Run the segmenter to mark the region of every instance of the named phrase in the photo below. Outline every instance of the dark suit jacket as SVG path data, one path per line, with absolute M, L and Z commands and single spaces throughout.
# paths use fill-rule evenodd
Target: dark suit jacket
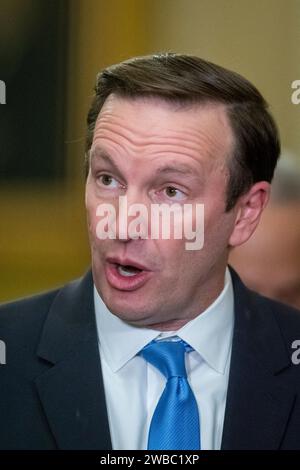
M 93 301 L 93 283 L 90 271 L 83 278 L 67 285 L 61 289 L 0 306 L 0 339 L 6 342 L 6 365 L 0 365 L 0 449 L 111 449 L 111 443 L 98 348 Z M 293 341 L 300 338 L 300 312 L 260 296 L 247 289 L 232 269 L 235 303 L 235 320 L 231 366 L 221 449 L 300 449 L 300 367 L 291 363 Z

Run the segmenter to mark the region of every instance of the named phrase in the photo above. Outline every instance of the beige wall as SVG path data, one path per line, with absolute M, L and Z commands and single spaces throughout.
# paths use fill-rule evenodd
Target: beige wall
M 102 67 L 134 55 L 169 50 L 196 54 L 242 73 L 256 84 L 269 101 L 282 133 L 283 144 L 300 155 L 300 134 L 298 128 L 300 117 L 300 107 L 291 104 L 291 81 L 300 78 L 300 0 L 192 0 L 71 0 L 68 71 L 66 156 L 68 160 L 68 177 L 63 185 L 33 188 L 24 187 L 0 188 L 0 205 L 1 217 L 0 250 L 1 267 L 0 280 L 0 300 L 4 300 L 55 286 L 81 274 L 89 264 L 89 253 L 85 227 L 83 169 L 83 146 L 86 116 L 96 72 Z
M 154 2 L 155 10 L 153 25 L 152 46 L 154 50 L 170 50 L 195 54 L 241 73 L 254 82 L 270 103 L 282 134 L 283 144 L 300 154 L 300 105 L 296 106 L 291 103 L 291 82 L 296 79 L 300 79 L 300 0 L 165 0 Z

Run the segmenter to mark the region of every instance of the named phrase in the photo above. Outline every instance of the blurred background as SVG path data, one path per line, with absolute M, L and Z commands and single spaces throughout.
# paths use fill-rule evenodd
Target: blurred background
M 84 205 L 84 147 L 85 121 L 97 72 L 103 67 L 132 56 L 162 51 L 169 51 L 195 54 L 241 73 L 256 85 L 266 98 L 280 128 L 283 146 L 291 150 L 299 165 L 300 145 L 300 106 L 291 103 L 291 83 L 300 78 L 300 0 L 177 0 L 0 0 L 0 79 L 6 83 L 6 103 L 0 106 L 0 302 L 54 287 L 82 274 L 90 264 Z

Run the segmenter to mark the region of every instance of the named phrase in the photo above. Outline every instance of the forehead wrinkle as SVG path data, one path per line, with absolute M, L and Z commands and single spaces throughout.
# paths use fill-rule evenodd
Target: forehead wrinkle
M 201 167 L 201 171 L 203 171 L 203 162 L 196 158 L 191 156 L 188 156 L 195 161 L 195 165 L 191 165 L 190 163 L 186 163 L 182 161 L 179 161 L 173 157 L 177 155 L 187 157 L 185 153 L 176 150 L 171 152 L 166 151 L 160 152 L 148 152 L 148 155 L 154 155 L 157 157 L 150 161 L 154 162 L 158 158 L 160 163 L 161 159 L 161 156 L 165 154 L 167 157 L 171 153 L 173 159 L 166 160 L 164 164 L 160 164 L 155 171 L 156 173 L 177 172 L 192 175 L 199 174 L 199 170 L 196 166 Z M 105 149 L 98 145 L 91 149 L 91 160 L 96 157 L 105 161 L 112 164 L 113 166 L 117 166 L 117 163 L 115 163 L 114 159 Z
M 140 134 L 141 138 L 150 139 L 157 139 L 158 135 L 157 130 L 155 133 L 149 128 L 145 131 L 139 128 L 137 130 L 136 126 L 130 127 L 131 122 L 122 118 L 118 118 L 112 114 L 110 119 L 103 117 L 98 119 L 98 123 L 100 123 L 100 129 L 116 132 L 117 134 L 121 134 L 124 132 L 130 133 L 133 137 L 138 139 L 137 132 Z M 176 137 L 180 139 L 182 134 L 183 139 L 186 140 L 186 136 L 189 135 L 191 139 L 196 141 L 199 135 L 203 135 L 203 130 L 196 127 L 192 129 L 188 126 L 185 127 L 183 123 L 180 129 L 175 129 L 171 127 L 166 127 L 162 130 L 166 133 L 166 138 L 176 138 Z M 156 126 L 160 132 L 163 128 Z M 165 137 L 162 134 L 161 137 Z M 98 126 L 96 126 L 96 131 Z M 120 121 L 122 122 L 115 122 Z
M 139 145 L 139 142 L 136 143 L 137 140 L 142 139 L 149 138 L 149 132 L 148 130 L 144 132 L 139 128 L 138 131 L 141 137 L 136 136 L 137 130 L 135 126 L 131 126 L 130 121 L 122 117 L 118 117 L 114 114 L 107 112 L 108 117 L 104 116 L 97 118 L 98 126 L 96 125 L 95 131 L 97 132 L 97 126 L 99 131 L 103 130 L 107 132 L 114 133 L 123 138 L 134 144 Z M 156 134 L 153 134 L 153 138 L 155 138 Z
M 139 143 L 135 142 L 136 139 L 127 135 L 124 135 L 124 131 L 119 131 L 116 129 L 112 130 L 110 126 L 102 126 L 101 128 L 96 130 L 94 135 L 94 139 L 96 140 L 100 138 L 113 141 L 114 143 L 119 144 L 121 143 L 116 141 L 116 137 L 118 137 L 123 141 L 128 143 L 134 146 L 140 146 Z
M 153 133 L 152 128 L 145 130 L 136 127 L 136 122 L 131 126 L 130 120 L 107 109 L 100 113 L 98 117 L 98 128 L 95 129 L 95 138 L 102 138 L 107 140 L 119 147 L 127 152 L 133 151 L 147 151 L 150 156 L 158 152 L 165 154 L 169 152 L 193 158 L 197 161 L 200 159 L 187 153 L 194 152 L 208 158 L 211 164 L 217 165 L 220 161 L 219 154 L 223 152 L 221 165 L 225 167 L 232 152 L 234 138 L 231 127 L 226 116 L 217 116 L 220 126 L 220 133 L 211 132 L 210 127 L 210 121 L 206 122 L 202 128 L 197 126 L 197 121 L 191 121 L 191 126 L 183 129 L 159 128 L 157 132 L 166 132 L 168 135 Z M 224 140 L 227 148 L 224 156 Z M 183 152 L 178 151 L 179 146 Z M 154 127 L 158 127 L 155 122 Z M 160 150 L 155 148 L 160 146 Z M 224 138 L 220 138 L 223 134 Z M 187 154 L 183 153 L 186 150 Z
M 101 147 L 101 142 L 104 144 L 107 139 L 109 143 L 113 148 L 114 148 L 113 153 L 119 154 L 121 155 L 124 150 L 127 150 L 116 140 L 112 139 L 108 139 L 105 137 L 106 138 L 101 138 L 100 143 L 96 138 L 92 145 L 91 149 L 91 153 L 92 157 L 95 153 L 95 155 L 101 157 L 102 155 L 100 154 L 105 154 L 109 156 L 112 152 L 105 150 L 105 146 Z
M 148 156 L 153 156 L 155 160 L 156 158 L 160 159 L 165 156 L 165 158 L 170 157 L 182 157 L 191 159 L 195 162 L 191 168 L 191 173 L 197 172 L 195 165 L 203 167 L 203 163 L 197 156 L 187 152 L 181 151 L 177 146 L 164 148 L 162 151 L 161 146 L 153 144 L 150 148 L 145 148 L 141 151 L 133 146 L 130 146 L 129 151 L 133 153 L 138 153 L 139 157 L 139 160 L 143 160 L 143 154 L 147 153 Z M 92 149 L 91 153 L 92 157 L 94 154 L 102 156 L 101 153 L 106 154 L 110 154 L 100 147 L 99 148 L 100 142 Z M 183 166 L 187 167 L 188 163 L 179 162 L 177 159 L 170 161 L 169 159 L 166 163 L 166 165 Z M 119 147 L 120 153 L 123 152 L 126 154 L 128 153 L 128 147 L 124 148 L 121 144 L 113 139 L 109 142 L 115 144 L 116 147 Z M 199 150 L 195 149 L 198 156 Z M 110 158 L 109 160 L 114 160 Z M 118 150 L 115 152 L 118 153 Z M 105 139 L 102 140 L 105 141 Z
M 136 142 L 129 142 L 125 139 L 120 140 L 116 139 L 116 136 L 114 132 L 110 133 L 105 133 L 99 132 L 95 140 L 95 144 L 98 139 L 98 145 L 100 144 L 99 139 L 103 141 L 103 142 L 107 140 L 111 144 L 113 144 L 121 150 L 127 153 L 130 152 L 142 154 L 142 153 L 146 153 L 149 155 L 153 155 L 160 154 L 158 155 L 170 154 L 174 155 L 176 154 L 181 156 L 195 158 L 190 154 L 193 152 L 199 153 L 199 149 L 195 146 L 184 145 L 180 143 L 180 146 L 173 142 L 160 142 L 157 138 L 151 142 L 141 142 L 137 144 Z
M 183 151 L 199 153 L 199 138 L 195 137 L 195 135 L 190 133 L 193 137 L 193 141 L 186 139 L 186 134 L 182 131 L 183 139 L 177 137 L 179 133 L 174 132 L 174 137 L 170 136 L 165 137 L 156 135 L 152 136 L 148 136 L 145 143 L 145 139 L 136 137 L 130 139 L 121 132 L 119 132 L 115 129 L 113 130 L 109 127 L 104 126 L 95 134 L 95 139 L 105 139 L 109 140 L 119 147 L 122 147 L 122 142 L 116 140 L 116 136 L 122 139 L 124 145 L 129 146 L 132 150 L 137 149 L 151 147 L 150 155 L 158 152 L 161 153 L 166 153 L 168 152 L 186 156 L 185 152 Z M 219 150 L 222 149 L 222 145 L 217 142 L 211 137 L 200 131 L 198 135 L 200 134 L 203 141 L 202 145 L 210 157 L 215 157 L 215 150 Z M 161 147 L 165 147 L 162 151 Z M 182 151 L 179 151 L 179 146 Z
M 143 145 L 142 149 L 131 144 L 123 146 L 120 142 L 112 138 L 108 140 L 106 135 L 102 140 L 105 142 L 106 138 L 115 148 L 112 155 L 115 153 L 121 155 L 126 155 L 126 160 L 129 153 L 138 154 L 138 158 L 134 157 L 136 164 L 140 161 L 143 161 L 143 155 L 146 154 L 150 157 L 161 160 L 162 157 L 167 159 L 167 157 L 176 157 L 176 156 L 187 159 L 187 158 L 193 161 L 192 172 L 197 174 L 210 172 L 219 166 L 219 159 L 213 158 L 206 159 L 208 166 L 204 165 L 205 161 L 197 157 L 201 152 L 198 147 L 192 149 L 186 145 L 184 149 L 181 144 L 181 147 L 175 145 L 171 146 L 166 143 L 166 144 L 162 150 L 161 145 L 157 143 L 150 145 L 150 149 Z M 94 148 L 92 147 L 92 153 L 101 154 L 102 152 L 109 155 L 111 152 L 101 148 L 101 144 L 99 141 Z M 166 161 L 166 165 L 182 165 L 177 159 L 170 161 L 171 160 Z M 225 158 L 221 166 L 225 168 L 227 167 L 226 160 Z M 211 151 L 212 156 L 215 157 L 215 153 Z M 184 163 L 181 163 L 184 165 L 189 165 Z M 200 173 L 198 168 L 200 165 Z M 113 158 L 109 159 L 113 161 Z

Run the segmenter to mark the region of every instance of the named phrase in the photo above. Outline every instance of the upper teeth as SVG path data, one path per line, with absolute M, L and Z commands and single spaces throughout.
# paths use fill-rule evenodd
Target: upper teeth
M 128 271 L 128 268 L 126 268 L 123 266 L 119 265 L 118 268 L 119 273 L 124 276 L 134 276 L 138 273 L 135 272 L 132 272 Z M 131 268 L 134 269 L 134 267 Z

